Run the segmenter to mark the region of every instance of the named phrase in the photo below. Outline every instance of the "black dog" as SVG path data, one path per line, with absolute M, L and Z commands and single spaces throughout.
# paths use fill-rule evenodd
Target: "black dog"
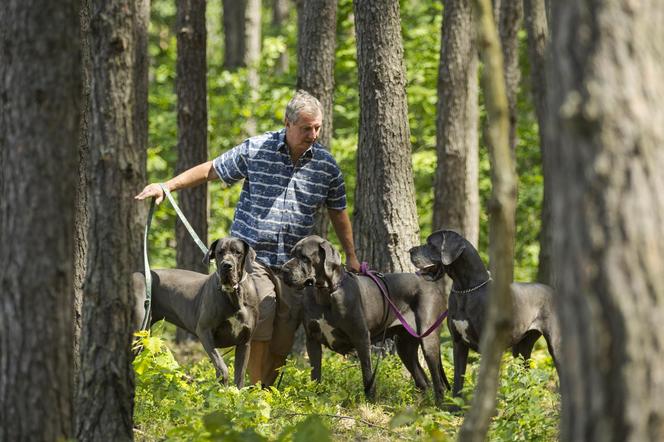
M 209 275 L 178 269 L 156 270 L 152 272 L 152 300 L 150 325 L 157 321 L 164 319 L 196 335 L 199 339 L 210 357 L 215 368 L 217 377 L 226 385 L 228 381 L 228 370 L 216 348 L 236 346 L 234 381 L 238 388 L 242 388 L 249 354 L 250 338 L 258 321 L 258 308 L 259 300 L 251 275 L 255 252 L 250 246 L 240 239 L 230 237 L 214 241 L 205 257 L 205 261 L 215 260 L 217 264 L 217 272 Z M 138 322 L 144 318 L 145 281 L 143 273 L 134 273 L 133 278 Z
M 488 305 L 488 297 L 491 278 L 475 247 L 458 233 L 450 230 L 442 230 L 433 233 L 427 239 L 427 244 L 410 249 L 411 260 L 426 278 L 433 281 L 440 280 L 446 272 L 454 282 L 449 298 L 448 326 L 453 340 L 454 374 L 453 395 L 458 396 L 463 386 L 469 347 L 478 352 L 480 338 L 485 319 L 485 310 Z M 546 285 L 534 283 L 512 283 L 511 288 L 513 300 L 513 319 L 510 345 L 515 356 L 520 355 L 525 359 L 529 358 L 536 340 L 543 335 L 547 343 L 549 351 L 558 369 L 560 334 L 553 298 L 553 290 Z
M 329 242 L 317 236 L 309 236 L 298 242 L 291 251 L 292 258 L 283 267 L 285 283 L 295 287 L 312 286 L 303 300 L 305 333 L 307 337 L 307 349 L 312 367 L 312 379 L 321 380 L 321 343 L 342 355 L 356 349 L 361 366 L 365 393 L 368 398 L 374 397 L 374 386 L 370 356 L 370 345 L 384 337 L 396 337 L 397 352 L 420 390 L 427 388 L 429 382 L 418 360 L 418 349 L 420 345 L 432 377 L 436 401 L 441 404 L 445 387 L 450 388 L 441 363 L 438 330 L 421 339 L 413 337 L 406 331 L 387 304 L 377 285 L 368 277 L 347 273 L 342 267 L 340 255 Z M 391 298 L 411 326 L 420 334 L 432 325 L 445 309 L 444 294 L 433 284 L 414 274 L 396 273 L 383 275 Z

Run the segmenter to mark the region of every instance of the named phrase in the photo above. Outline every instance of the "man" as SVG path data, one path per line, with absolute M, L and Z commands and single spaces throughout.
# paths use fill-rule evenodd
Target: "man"
M 259 323 L 252 339 L 248 370 L 252 384 L 260 381 L 265 385 L 271 385 L 276 378 L 276 369 L 283 365 L 292 346 L 294 334 L 301 316 L 301 297 L 294 294 L 293 289 L 286 286 L 280 276 L 282 264 L 289 259 L 290 250 L 297 241 L 312 233 L 316 210 L 323 205 L 327 207 L 330 219 L 346 255 L 347 267 L 359 272 L 359 263 L 355 254 L 351 224 L 346 211 L 346 198 L 343 177 L 335 160 L 320 144 L 316 143 L 322 123 L 322 109 L 319 101 L 307 92 L 301 90 L 296 92 L 286 107 L 285 129 L 250 138 L 217 158 L 189 169 L 164 184 L 171 191 L 196 186 L 209 180 L 220 179 L 227 186 L 244 179 L 244 183 L 231 228 L 231 234 L 248 242 L 257 252 L 257 266 L 253 275 L 261 298 Z M 154 196 L 159 204 L 165 198 L 158 183 L 151 183 L 135 198 L 140 200 Z

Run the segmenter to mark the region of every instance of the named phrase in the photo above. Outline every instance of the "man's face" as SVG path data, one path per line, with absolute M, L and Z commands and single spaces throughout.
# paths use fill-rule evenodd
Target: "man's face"
M 295 123 L 286 121 L 286 131 L 287 143 L 290 148 L 301 153 L 305 151 L 315 142 L 319 135 L 322 124 L 322 115 L 318 113 L 313 116 L 309 114 L 300 114 Z

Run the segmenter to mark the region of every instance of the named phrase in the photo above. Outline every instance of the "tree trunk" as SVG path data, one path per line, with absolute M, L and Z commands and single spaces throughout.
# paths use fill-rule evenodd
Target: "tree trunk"
M 548 42 L 548 27 L 546 15 L 546 6 L 544 0 L 524 0 L 525 20 L 528 36 L 532 94 L 539 126 L 540 151 L 542 160 L 543 186 L 543 195 L 541 221 L 541 228 L 539 238 L 540 247 L 538 273 L 538 281 L 547 284 L 554 284 L 551 269 L 551 248 L 552 244 L 551 223 L 551 189 L 550 177 L 554 166 L 551 162 L 549 148 L 546 141 L 545 131 L 547 114 L 546 103 L 547 79 L 545 71 L 546 53 Z
M 73 437 L 73 359 L 74 227 L 76 196 L 81 84 L 79 33 L 80 29 L 79 2 L 73 1 L 7 0 L 0 10 L 0 196 L 0 331 L 0 440 L 7 441 L 68 439 Z
M 357 38 L 357 53 L 359 77 L 360 111 L 359 145 L 357 155 L 357 182 L 355 194 L 354 231 L 356 245 L 360 257 L 382 272 L 413 271 L 409 258 L 408 250 L 419 242 L 419 228 L 415 203 L 408 121 L 399 3 L 387 0 L 354 0 L 355 23 Z
M 510 290 L 513 274 L 516 194 L 516 177 L 513 156 L 509 146 L 509 130 L 508 105 L 503 74 L 502 55 L 498 33 L 492 16 L 490 0 L 476 0 L 474 5 L 478 14 L 478 32 L 484 67 L 482 79 L 489 126 L 487 138 L 490 154 L 492 177 L 492 198 L 489 205 L 490 219 L 490 270 L 494 280 L 491 286 L 487 318 L 480 343 L 481 365 L 471 407 L 464 420 L 459 436 L 460 441 L 485 441 L 491 417 L 494 413 L 501 359 L 509 338 L 512 318 L 512 301 Z
M 247 68 L 247 81 L 249 88 L 249 105 L 250 109 L 254 109 L 258 103 L 260 95 L 260 81 L 259 72 L 262 36 L 261 15 L 261 0 L 246 0 L 245 21 L 245 39 L 246 43 L 244 57 L 244 64 Z M 258 131 L 256 119 L 253 114 L 249 114 L 245 123 L 245 131 L 248 136 L 256 135 Z
M 518 33 L 521 28 L 523 19 L 523 0 L 502 0 L 500 4 L 500 14 L 497 20 L 503 56 L 504 73 L 506 84 L 506 92 L 508 101 L 509 121 L 510 125 L 509 132 L 509 144 L 510 148 L 514 153 L 517 143 L 517 101 L 518 89 L 521 77 L 519 62 L 519 48 Z
M 87 273 L 84 287 L 83 328 L 81 343 L 81 366 L 77 407 L 86 413 L 80 414 L 77 426 L 77 440 L 131 440 L 133 436 L 133 371 L 131 363 L 131 339 L 136 320 L 133 316 L 134 302 L 131 287 L 131 273 L 139 268 L 142 244 L 141 237 L 146 208 L 134 202 L 132 198 L 145 182 L 146 142 L 147 75 L 146 38 L 149 9 L 147 1 L 111 1 L 91 0 L 91 31 L 89 36 L 92 54 L 92 97 L 90 113 L 90 165 L 89 212 L 91 231 L 88 237 L 88 252 Z
M 176 168 L 177 174 L 206 161 L 208 156 L 207 147 L 207 126 L 206 27 L 205 19 L 206 11 L 206 0 L 180 0 L 177 5 L 177 61 L 176 92 L 178 99 L 178 158 Z M 207 200 L 207 183 L 199 186 L 178 192 L 180 206 L 189 223 L 199 236 L 202 242 L 208 245 L 207 224 L 208 211 Z M 203 263 L 201 252 L 184 225 L 178 218 L 176 222 L 176 267 L 207 274 L 208 266 Z M 175 339 L 178 343 L 194 339 L 194 335 L 178 327 Z
M 80 11 L 80 28 L 82 89 L 82 101 L 79 134 L 79 149 L 78 178 L 75 219 L 74 284 L 74 354 L 73 367 L 74 397 L 76 397 L 80 364 L 80 342 L 82 319 L 83 287 L 86 273 L 87 253 L 87 241 L 89 225 L 87 180 L 89 179 L 89 127 L 91 71 L 91 57 L 89 41 L 87 37 L 90 31 L 89 0 L 82 0 Z
M 477 247 L 479 232 L 478 148 L 478 122 L 479 118 L 478 95 L 478 64 L 472 4 L 471 0 L 446 0 L 445 5 L 442 32 L 438 82 L 437 155 L 438 160 L 435 177 L 434 194 L 433 231 L 444 227 L 456 229 L 472 243 Z
M 329 150 L 331 145 L 333 126 L 334 69 L 336 44 L 336 22 L 337 0 L 309 0 L 303 4 L 299 11 L 298 23 L 301 28 L 298 31 L 298 56 L 297 89 L 304 89 L 319 99 L 323 108 L 323 123 L 319 138 L 319 142 Z M 325 209 L 321 207 L 317 214 L 315 233 L 326 239 L 329 221 Z
M 289 0 L 273 0 L 273 9 L 272 26 L 278 33 L 284 34 L 283 29 L 288 20 L 289 14 Z M 289 63 L 288 50 L 287 48 L 280 53 L 276 68 L 276 74 L 284 74 L 288 72 L 289 68 Z
M 562 400 L 560 440 L 613 441 L 664 441 L 664 286 L 661 281 L 664 264 L 664 236 L 662 230 L 664 215 L 664 149 L 664 84 L 661 80 L 664 70 L 664 11 L 659 1 L 630 2 L 624 1 L 599 2 L 566 0 L 553 2 L 552 54 L 547 74 L 551 80 L 549 142 L 556 152 L 553 182 L 554 267 L 560 275 L 558 294 L 562 336 L 561 390 Z
M 233 70 L 245 66 L 245 61 L 244 57 L 246 45 L 245 37 L 245 15 L 246 5 L 248 0 L 222 0 L 223 13 L 224 45 L 224 69 Z

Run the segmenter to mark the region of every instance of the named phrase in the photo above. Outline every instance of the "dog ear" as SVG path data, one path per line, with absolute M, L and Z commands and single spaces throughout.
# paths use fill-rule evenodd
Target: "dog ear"
M 452 264 L 462 253 L 465 249 L 465 241 L 459 234 L 453 231 L 448 230 L 446 231 L 442 231 L 443 239 L 440 250 L 442 263 L 447 266 Z
M 255 261 L 256 256 L 256 252 L 254 250 L 246 241 L 242 240 L 245 248 L 245 253 L 243 259 L 243 268 L 244 272 L 249 273 L 253 273 L 253 265 Z
M 210 260 L 214 260 L 214 251 L 216 248 L 218 241 L 219 243 L 219 238 L 211 244 L 202 261 L 204 264 L 209 265 L 210 261 Z
M 328 241 L 324 240 L 320 244 L 321 249 L 323 250 L 324 266 L 323 266 L 325 274 L 327 278 L 332 279 L 335 270 L 341 266 L 341 258 L 340 254 L 336 251 Z

